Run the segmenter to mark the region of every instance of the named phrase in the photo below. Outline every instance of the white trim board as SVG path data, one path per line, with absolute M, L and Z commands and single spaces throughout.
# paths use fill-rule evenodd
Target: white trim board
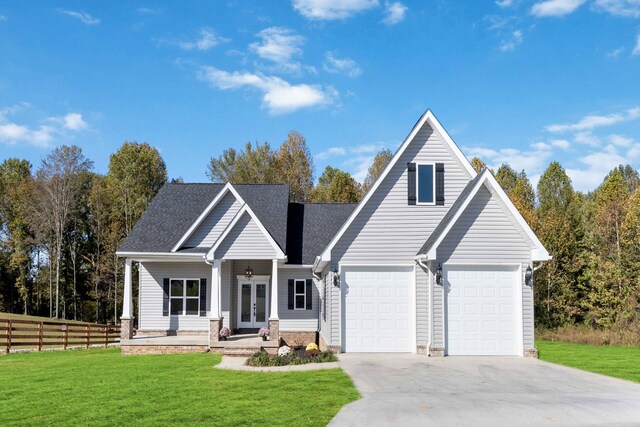
M 463 203 L 435 242 L 426 254 L 417 256 L 419 258 L 429 260 L 436 260 L 437 256 L 437 249 L 467 208 L 481 187 L 485 185 L 489 191 L 498 196 L 503 204 L 515 220 L 521 231 L 534 245 L 531 255 L 533 261 L 548 261 L 551 257 L 533 231 L 516 208 L 490 172 L 485 169 L 482 173 L 482 175 L 472 190 L 467 196 Z
M 237 213 L 233 219 L 206 254 L 205 259 L 210 262 L 214 261 L 215 251 L 226 238 L 230 232 L 235 226 L 243 215 L 246 213 L 253 219 L 265 237 L 273 247 L 276 253 L 276 259 L 282 260 L 286 258 L 284 253 L 280 247 L 266 229 L 248 205 L 245 203 Z
M 458 147 L 450 136 L 442 126 L 430 109 L 427 109 L 425 113 L 423 114 L 407 137 L 396 152 L 387 166 L 371 188 L 357 206 L 335 236 L 323 251 L 319 258 L 320 261 L 330 261 L 331 257 L 331 251 L 338 241 L 349 227 L 380 185 L 396 164 L 401 156 L 414 139 L 418 133 L 426 123 L 436 132 L 441 136 L 452 152 L 473 179 L 477 174 L 471 164 Z
M 241 205 L 245 203 L 241 196 L 240 196 L 231 183 L 226 183 L 223 188 L 214 198 L 211 203 L 210 203 L 196 220 L 189 228 L 186 233 L 182 236 L 175 246 L 171 250 L 171 252 L 176 252 L 185 242 L 193 233 L 197 228 L 204 220 L 223 197 L 229 192 L 231 192 Z

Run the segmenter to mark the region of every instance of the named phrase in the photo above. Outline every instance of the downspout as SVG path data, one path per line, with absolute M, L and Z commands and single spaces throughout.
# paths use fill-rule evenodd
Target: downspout
M 420 267 L 427 271 L 428 277 L 428 290 L 429 320 L 429 335 L 427 343 L 427 354 L 429 354 L 433 333 L 433 308 L 432 285 L 432 277 L 430 267 L 424 264 L 421 258 L 416 258 L 416 261 Z

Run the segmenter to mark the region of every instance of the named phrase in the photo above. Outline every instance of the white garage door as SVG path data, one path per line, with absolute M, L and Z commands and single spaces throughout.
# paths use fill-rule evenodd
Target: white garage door
M 347 352 L 412 352 L 414 343 L 412 322 L 414 317 L 411 310 L 413 275 L 413 268 L 385 267 L 344 267 L 341 282 L 344 312 L 343 349 Z
M 446 281 L 445 306 L 446 330 L 445 329 L 446 350 L 448 355 L 521 355 L 521 330 L 519 317 L 521 312 L 520 292 L 518 292 L 519 280 L 519 271 L 517 267 L 480 266 L 449 266 L 445 268 Z

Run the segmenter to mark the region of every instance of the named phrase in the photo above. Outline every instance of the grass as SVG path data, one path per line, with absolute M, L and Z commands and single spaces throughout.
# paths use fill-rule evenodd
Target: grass
M 572 343 L 544 341 L 535 341 L 539 352 L 539 358 L 543 360 L 588 371 L 632 381 L 640 382 L 640 346 L 600 346 Z
M 86 350 L 15 354 L 0 356 L 0 425 L 109 425 L 326 425 L 343 405 L 357 399 L 359 395 L 348 376 L 340 369 L 300 372 L 270 373 L 217 370 L 213 365 L 220 362 L 220 356 L 206 353 L 162 355 L 122 356 L 119 349 L 93 349 Z

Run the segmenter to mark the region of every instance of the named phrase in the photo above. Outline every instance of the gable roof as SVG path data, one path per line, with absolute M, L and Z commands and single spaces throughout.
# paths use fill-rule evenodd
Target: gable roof
M 285 255 L 283 251 L 261 222 L 256 215 L 248 205 L 244 204 L 240 210 L 238 211 L 233 219 L 209 250 L 206 255 L 206 260 L 213 261 L 215 257 L 215 252 L 221 244 L 227 237 L 237 224 L 242 217 L 246 214 L 250 216 L 268 241 L 272 246 L 278 259 L 284 259 Z
M 532 261 L 546 261 L 552 259 L 533 231 L 516 208 L 490 172 L 485 169 L 467 184 L 452 206 L 418 252 L 416 258 L 420 258 L 430 260 L 435 260 L 437 248 L 443 241 L 483 185 L 487 187 L 491 192 L 499 197 L 502 202 L 501 206 L 506 207 L 507 213 L 513 217 L 521 232 L 533 243 L 532 256 Z
M 398 160 L 408 147 L 425 124 L 428 124 L 431 128 L 442 136 L 443 140 L 471 177 L 476 177 L 477 173 L 450 136 L 442 126 L 430 109 L 427 109 L 416 123 L 409 134 L 405 139 L 396 152 L 387 166 L 342 226 L 320 255 L 317 261 L 329 261 L 331 257 L 331 251 L 336 244 L 380 185 L 396 164 Z
M 206 183 L 196 184 L 168 183 L 163 186 L 119 248 L 117 252 L 156 253 L 170 253 L 176 245 L 224 188 L 226 184 L 212 184 Z M 289 196 L 289 185 L 271 184 L 238 184 L 233 186 L 238 194 L 252 209 L 256 216 L 281 249 L 286 252 L 287 207 Z M 189 248 L 180 248 L 175 253 L 192 252 Z
M 287 234 L 288 263 L 309 265 L 314 263 L 315 257 L 320 253 L 346 220 L 357 205 L 349 203 L 289 203 Z

